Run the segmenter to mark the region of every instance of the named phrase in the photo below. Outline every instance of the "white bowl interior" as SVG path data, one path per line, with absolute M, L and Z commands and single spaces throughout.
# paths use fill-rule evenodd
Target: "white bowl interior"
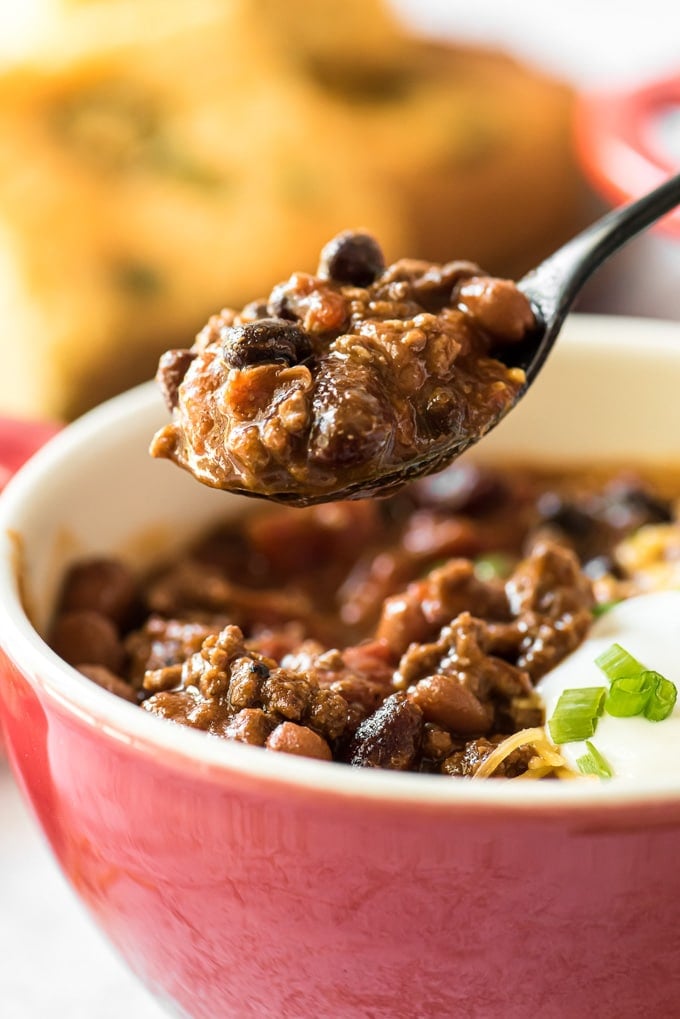
M 680 323 L 598 316 L 571 316 L 537 381 L 517 407 L 475 450 L 475 455 L 486 459 L 527 458 L 544 465 L 623 464 L 680 465 L 680 402 L 677 389 L 680 378 Z
M 155 460 L 147 453 L 151 435 L 167 418 L 167 411 L 154 385 L 148 382 L 84 416 L 35 457 L 34 493 L 22 508 L 20 531 L 26 589 L 34 620 L 40 629 L 48 621 L 55 594 L 66 564 L 79 557 L 97 553 L 119 555 L 141 570 L 164 556 L 168 556 L 217 519 L 253 509 L 252 500 L 208 489 L 168 462 Z
M 172 464 L 152 460 L 146 452 L 151 435 L 168 417 L 153 384 L 147 384 L 99 407 L 52 440 L 11 482 L 0 500 L 0 612 L 4 617 L 3 626 L 23 630 L 24 652 L 51 659 L 56 683 L 69 685 L 70 695 L 97 699 L 97 709 L 108 715 L 123 710 L 135 729 L 157 721 L 100 691 L 55 658 L 31 632 L 20 605 L 13 565 L 16 534 L 23 552 L 23 571 L 30 609 L 39 629 L 45 626 L 62 572 L 75 557 L 95 553 L 120 554 L 141 567 L 169 552 L 214 521 L 229 513 L 252 512 L 262 504 L 206 489 Z M 553 355 L 530 393 L 499 427 L 478 446 L 474 455 L 484 460 L 534 462 L 548 466 L 560 464 L 646 463 L 680 466 L 680 449 L 677 438 L 680 416 L 680 324 L 575 315 L 569 321 Z M 216 742 L 161 722 L 152 737 L 174 742 L 198 737 L 214 758 Z M 401 776 L 419 783 L 430 783 L 426 776 Z M 386 776 L 364 776 L 369 783 Z M 298 760 L 283 767 L 300 768 Z M 304 761 L 311 776 L 315 767 Z

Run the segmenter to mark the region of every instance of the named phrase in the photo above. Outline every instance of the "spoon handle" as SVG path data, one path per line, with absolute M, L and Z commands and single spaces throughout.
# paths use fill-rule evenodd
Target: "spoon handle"
M 552 334 L 559 329 L 568 311 L 585 281 L 606 259 L 636 235 L 680 203 L 680 173 L 642 198 L 613 210 L 574 238 L 519 281 L 518 286 L 534 305 L 535 309 Z

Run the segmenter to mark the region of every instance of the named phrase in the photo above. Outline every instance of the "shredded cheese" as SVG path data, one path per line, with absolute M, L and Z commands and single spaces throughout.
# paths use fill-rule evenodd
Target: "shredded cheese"
M 473 780 L 491 777 L 500 765 L 512 752 L 521 747 L 532 746 L 535 752 L 528 762 L 527 770 L 515 778 L 522 779 L 539 779 L 549 776 L 559 778 L 581 778 L 580 774 L 572 770 L 555 745 L 551 743 L 543 726 L 519 731 L 507 737 L 484 759 L 472 776 Z

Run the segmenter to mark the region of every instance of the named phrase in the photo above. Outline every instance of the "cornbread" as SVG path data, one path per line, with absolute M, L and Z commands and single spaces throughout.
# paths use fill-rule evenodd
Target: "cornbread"
M 421 42 L 407 36 L 379 3 L 235 2 L 161 3 L 156 0 L 60 4 L 32 50 L 0 75 L 0 312 L 5 323 L 0 411 L 68 419 L 115 392 L 152 375 L 160 352 L 185 343 L 215 308 L 241 305 L 254 294 L 263 294 L 294 265 L 312 272 L 323 240 L 350 226 L 379 235 L 389 260 L 403 252 L 444 262 L 460 250 L 493 273 L 515 277 L 579 226 L 582 193 L 569 142 L 570 91 L 499 54 Z

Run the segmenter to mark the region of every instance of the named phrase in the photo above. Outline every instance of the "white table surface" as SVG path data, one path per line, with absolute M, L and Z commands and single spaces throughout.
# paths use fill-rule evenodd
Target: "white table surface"
M 49 849 L 22 800 L 5 761 L 0 764 L 0 1016 L 5 1019 L 162 1019 L 165 1015 L 146 991 L 128 972 L 85 913 L 52 859 Z
M 123 966 L 86 915 L 61 876 L 35 824 L 23 805 L 6 764 L 0 762 L 0 1018 L 14 1019 L 161 1019 L 162 1011 Z M 577 0 L 559 6 L 540 0 L 475 0 L 474 4 L 452 0 L 393 0 L 394 4 L 427 30 L 498 44 L 547 67 L 586 88 L 628 84 L 680 69 L 680 4 L 666 0 L 634 0 Z M 680 294 L 677 287 L 680 258 L 678 247 L 662 239 L 646 237 L 637 242 L 630 255 L 640 270 L 637 286 L 625 285 L 612 295 L 610 310 L 635 314 L 658 314 L 680 319 Z M 656 269 L 651 283 L 649 266 Z

